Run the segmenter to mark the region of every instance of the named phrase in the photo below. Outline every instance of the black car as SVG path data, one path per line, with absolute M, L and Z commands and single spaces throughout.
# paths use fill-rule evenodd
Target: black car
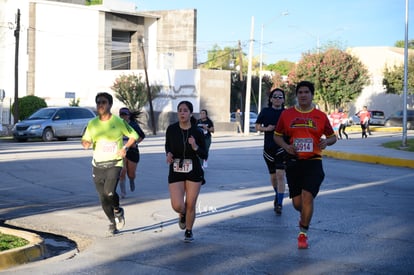
M 401 127 L 404 125 L 402 124 L 403 118 L 403 111 L 401 110 L 399 111 L 398 111 L 388 117 L 385 122 L 385 126 L 390 127 L 394 126 Z M 414 110 L 412 109 L 408 110 L 407 111 L 407 129 L 414 129 Z

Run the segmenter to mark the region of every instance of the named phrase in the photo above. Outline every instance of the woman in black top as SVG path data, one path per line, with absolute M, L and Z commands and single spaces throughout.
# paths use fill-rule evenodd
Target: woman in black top
M 280 116 L 284 109 L 285 95 L 283 89 L 276 88 L 270 92 L 268 103 L 268 107 L 265 108 L 260 112 L 256 121 L 256 130 L 264 132 L 264 141 L 263 156 L 269 172 L 271 183 L 275 192 L 274 207 L 274 211 L 279 215 L 282 213 L 283 201 L 285 189 L 285 166 L 283 162 L 283 151 L 274 141 L 273 134 L 274 136 L 274 131 Z
M 184 230 L 186 228 L 184 241 L 189 242 L 193 240 L 192 228 L 195 220 L 195 216 L 196 202 L 200 191 L 201 185 L 205 182 L 204 177 L 204 172 L 201 166 L 200 158 L 207 159 L 207 153 L 205 149 L 205 143 L 204 136 L 196 124 L 196 119 L 192 116 L 193 110 L 193 106 L 191 102 L 187 101 L 182 101 L 177 105 L 178 122 L 169 125 L 166 132 L 166 140 L 165 144 L 166 160 L 169 165 L 169 173 L 168 178 L 171 203 L 172 207 L 179 215 L 179 227 Z
M 201 129 L 205 137 L 206 149 L 207 154 L 209 153 L 210 145 L 211 147 L 212 135 L 210 134 L 214 133 L 214 124 L 212 120 L 208 117 L 208 113 L 206 109 L 202 109 L 200 112 L 200 118 L 197 122 L 197 126 Z M 203 168 L 208 168 L 207 159 L 208 158 L 204 159 L 202 164 Z
M 137 141 L 127 150 L 126 156 L 124 159 L 124 165 L 120 175 L 119 183 L 121 192 L 121 198 L 125 198 L 126 194 L 125 181 L 126 175 L 128 175 L 130 186 L 130 190 L 132 193 L 135 189 L 135 183 L 136 171 L 138 163 L 140 159 L 140 155 L 138 145 L 145 137 L 145 134 L 138 124 L 136 118 L 137 120 L 137 113 L 131 113 L 128 108 L 125 107 L 120 109 L 119 116 L 122 118 L 138 133 L 139 137 Z M 125 142 L 125 136 L 124 139 Z

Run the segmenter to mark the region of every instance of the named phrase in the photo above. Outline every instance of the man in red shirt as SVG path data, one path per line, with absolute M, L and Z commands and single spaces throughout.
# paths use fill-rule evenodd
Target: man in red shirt
M 362 132 L 362 138 L 367 138 L 367 130 L 369 133 L 369 127 L 370 113 L 367 109 L 367 106 L 363 106 L 363 110 L 359 111 L 356 115 L 359 117 L 360 121 L 361 128 Z
M 313 83 L 306 81 L 301 81 L 296 88 L 297 105 L 286 110 L 282 113 L 274 132 L 274 140 L 280 146 L 294 159 L 287 164 L 286 173 L 287 181 L 289 188 L 289 195 L 296 210 L 300 212 L 300 219 L 299 223 L 300 231 L 298 238 L 298 249 L 304 249 L 308 248 L 307 234 L 313 213 L 313 202 L 318 193 L 325 175 L 322 166 L 322 150 L 335 143 L 337 139 L 329 120 L 326 114 L 321 111 L 316 109 L 313 103 L 314 91 L 314 87 Z M 289 143 L 285 142 L 284 136 L 289 137 Z

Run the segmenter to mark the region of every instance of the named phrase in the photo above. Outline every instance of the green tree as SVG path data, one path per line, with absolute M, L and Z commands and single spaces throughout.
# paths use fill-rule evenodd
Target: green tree
M 405 41 L 403 40 L 399 40 L 395 42 L 394 46 L 397 47 L 401 48 L 405 48 Z M 407 45 L 409 49 L 414 49 L 414 40 L 408 40 L 408 45 Z
M 81 99 L 77 98 L 78 99 L 72 98 L 69 103 L 69 106 L 75 107 L 73 106 L 79 106 L 80 102 L 80 100 Z
M 273 72 L 277 72 L 281 75 L 287 76 L 290 71 L 295 68 L 295 64 L 296 63 L 284 60 L 282 61 L 278 61 L 278 62 L 274 64 L 270 64 L 266 66 L 263 67 L 265 68 L 264 70 L 272 71 Z
M 404 82 L 404 64 L 398 66 L 394 65 L 393 67 L 389 68 L 386 66 L 383 73 L 384 75 L 383 80 L 383 84 L 386 88 L 386 93 L 393 94 L 402 94 L 403 90 Z M 408 70 L 408 74 L 407 78 L 408 82 L 407 88 L 409 94 L 413 94 L 414 88 L 414 55 L 410 55 L 408 59 L 408 65 L 407 63 Z
M 132 111 L 140 113 L 142 111 L 142 107 L 149 102 L 146 83 L 142 79 L 141 75 L 138 76 L 134 74 L 126 75 L 124 74 L 116 78 L 111 88 L 114 92 L 116 98 L 124 104 L 128 108 Z M 151 94 L 152 99 L 156 98 L 160 90 L 160 86 L 150 86 Z
M 235 71 L 238 65 L 242 71 L 242 73 L 247 74 L 248 66 L 248 59 L 247 55 L 243 52 L 240 53 L 239 47 L 226 47 L 222 50 L 218 45 L 214 45 L 212 49 L 208 51 L 208 60 L 200 65 L 199 63 L 199 67 L 205 69 L 209 69 L 228 70 Z M 260 62 L 258 57 L 252 57 L 252 71 L 259 72 Z M 240 54 L 242 59 L 240 62 Z
M 46 107 L 47 107 L 47 105 L 46 101 L 42 98 L 36 96 L 30 95 L 18 99 L 19 120 L 23 120 L 27 118 L 36 111 L 41 108 Z M 14 110 L 14 105 L 13 103 L 12 110 Z
M 238 52 L 240 51 L 236 48 L 228 47 L 221 49 L 218 45 L 214 45 L 212 49 L 208 51 L 208 59 L 205 63 L 201 64 L 201 68 L 210 69 L 230 70 L 234 70 L 239 63 L 239 58 Z
M 369 84 L 368 70 L 357 58 L 337 48 L 327 48 L 324 52 L 303 54 L 301 59 L 294 70 L 290 74 L 291 81 L 294 83 L 304 80 L 312 81 L 315 85 L 315 99 L 325 111 L 337 107 L 343 107 L 346 103 L 351 101 L 359 95 L 365 85 Z

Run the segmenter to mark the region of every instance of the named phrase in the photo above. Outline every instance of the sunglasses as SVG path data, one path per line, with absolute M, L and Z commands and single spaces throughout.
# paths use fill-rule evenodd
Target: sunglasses
M 283 96 L 272 96 L 272 98 L 279 99 L 283 99 Z
M 97 106 L 98 105 L 103 104 L 103 105 L 108 104 L 108 101 L 103 100 L 101 101 L 96 101 Z

